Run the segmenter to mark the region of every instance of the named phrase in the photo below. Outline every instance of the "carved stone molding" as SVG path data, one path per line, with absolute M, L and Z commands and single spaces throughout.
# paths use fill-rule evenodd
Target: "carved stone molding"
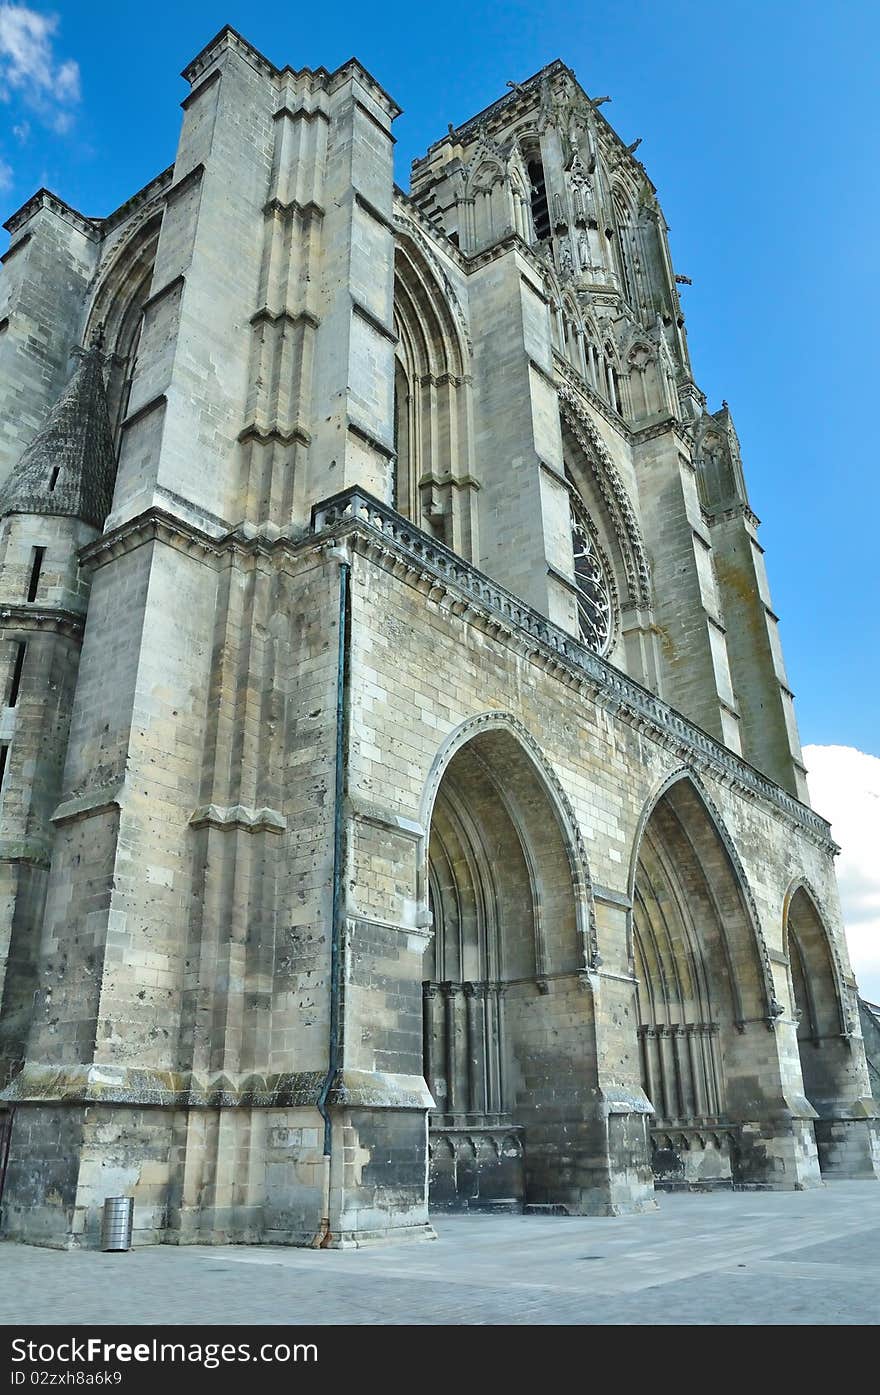
M 651 604 L 651 584 L 647 553 L 638 522 L 622 480 L 595 427 L 569 387 L 563 385 L 558 389 L 562 413 L 592 470 L 596 484 L 605 503 L 620 545 L 626 569 L 630 604 L 640 609 L 649 609 Z
M 831 855 L 840 850 L 831 838 L 828 822 L 626 674 L 592 653 L 568 634 L 456 554 L 361 489 L 349 489 L 315 506 L 312 512 L 312 532 L 326 542 L 327 535 L 343 533 L 352 537 L 358 550 L 448 608 L 493 635 L 509 637 L 529 658 L 570 686 L 581 689 L 637 729 L 644 730 L 687 763 L 689 770 L 704 770 L 714 778 L 763 802 Z

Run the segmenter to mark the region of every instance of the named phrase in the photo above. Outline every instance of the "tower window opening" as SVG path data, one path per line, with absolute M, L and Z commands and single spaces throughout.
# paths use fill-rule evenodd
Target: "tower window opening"
M 6 706 L 15 708 L 19 695 L 24 661 L 27 645 L 23 642 L 16 642 L 16 653 L 13 665 L 6 702 Z
M 49 481 L 49 490 L 54 492 L 60 472 L 60 466 L 55 466 L 52 470 Z
M 543 164 L 539 157 L 528 161 L 528 171 L 532 189 L 531 196 L 531 207 L 533 224 L 536 240 L 541 241 L 547 240 L 550 236 L 550 217 L 544 169 Z
M 8 743 L 0 745 L 0 793 L 2 791 L 5 779 L 8 757 L 9 747 Z
M 46 547 L 34 547 L 32 554 L 32 563 L 27 593 L 27 602 L 36 600 L 45 555 Z

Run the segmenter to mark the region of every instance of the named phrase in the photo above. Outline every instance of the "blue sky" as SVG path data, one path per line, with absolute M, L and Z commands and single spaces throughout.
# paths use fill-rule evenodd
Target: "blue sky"
M 406 187 L 410 162 L 453 121 L 459 123 L 555 56 L 567 60 L 591 95 L 612 94 L 604 112 L 628 142 L 643 136 L 639 153 L 661 194 L 677 269 L 694 280 L 682 291 L 696 375 L 713 408 L 728 399 L 740 434 L 754 509 L 758 515 L 804 742 L 846 744 L 880 756 L 875 694 L 880 684 L 880 614 L 875 556 L 880 494 L 869 403 L 877 397 L 875 330 L 880 294 L 872 258 L 880 204 L 875 176 L 880 5 L 863 3 L 660 2 L 507 4 L 381 5 L 178 4 L 28 3 L 31 65 L 15 59 L 14 6 L 0 4 L 0 147 L 0 204 L 6 216 L 43 182 L 88 215 L 108 213 L 173 159 L 185 86 L 178 71 L 228 21 L 278 64 L 334 66 L 355 53 L 405 108 L 397 124 L 397 180 Z

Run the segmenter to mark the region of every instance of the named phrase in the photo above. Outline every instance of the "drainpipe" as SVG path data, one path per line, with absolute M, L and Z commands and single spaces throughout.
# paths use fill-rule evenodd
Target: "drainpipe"
M 343 804 L 345 784 L 347 746 L 350 627 L 350 555 L 345 545 L 329 550 L 327 555 L 339 562 L 338 639 L 336 694 L 334 816 L 331 927 L 330 1004 L 328 1067 L 316 1105 L 323 1120 L 323 1183 L 322 1212 L 318 1230 L 311 1247 L 324 1248 L 330 1244 L 330 1183 L 332 1148 L 332 1127 L 328 1098 L 339 1067 L 343 914 L 344 836 Z

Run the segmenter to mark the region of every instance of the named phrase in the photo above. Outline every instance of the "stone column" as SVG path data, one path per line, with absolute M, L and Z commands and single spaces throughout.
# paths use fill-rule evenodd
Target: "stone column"
M 434 1067 L 434 1034 L 435 1028 L 434 1009 L 437 998 L 437 984 L 425 982 L 423 986 L 423 1067 L 425 1079 L 429 1089 L 436 1100 L 435 1074 Z
M 445 1062 L 447 1086 L 446 1103 L 446 1113 L 455 1114 L 460 1108 L 457 1075 L 458 1067 L 456 1029 L 456 1001 L 461 985 L 447 980 L 441 985 L 444 997 L 445 1009 Z
M 484 1057 L 485 1047 L 485 1017 L 484 1013 L 485 989 L 483 985 L 468 982 L 463 985 L 466 1003 L 468 1054 L 468 1079 L 469 1089 L 468 1112 L 482 1114 L 486 1110 Z

